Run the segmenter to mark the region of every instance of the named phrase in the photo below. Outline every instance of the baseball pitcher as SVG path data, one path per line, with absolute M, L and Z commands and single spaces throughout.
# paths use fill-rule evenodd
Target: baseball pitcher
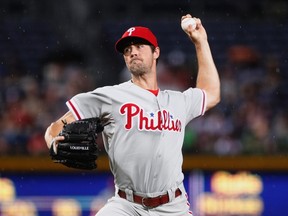
M 183 183 L 183 177 L 182 166 L 183 158 L 181 149 L 183 144 L 185 127 L 192 119 L 204 115 L 205 111 L 215 106 L 220 100 L 220 83 L 217 70 L 213 60 L 208 41 L 206 32 L 199 18 L 193 17 L 189 14 L 184 16 L 180 19 L 193 18 L 195 22 L 195 26 L 190 25 L 184 30 L 195 47 L 198 61 L 198 72 L 196 88 L 190 88 L 183 92 L 164 90 L 158 88 L 156 64 L 161 52 L 156 37 L 148 27 L 136 26 L 127 29 L 115 45 L 115 49 L 122 54 L 127 67 L 131 73 L 131 80 L 117 85 L 98 88 L 92 91 L 76 95 L 67 101 L 68 112 L 48 127 L 45 135 L 45 139 L 50 150 L 50 155 L 55 162 L 62 163 L 69 167 L 84 169 L 95 169 L 97 159 L 97 146 L 95 139 L 98 133 L 102 133 L 105 149 L 108 155 L 112 174 L 114 175 L 115 189 L 115 194 L 96 215 L 101 216 L 124 216 L 141 215 L 146 216 L 150 215 L 161 216 L 191 216 L 192 212 L 189 206 L 186 192 Z

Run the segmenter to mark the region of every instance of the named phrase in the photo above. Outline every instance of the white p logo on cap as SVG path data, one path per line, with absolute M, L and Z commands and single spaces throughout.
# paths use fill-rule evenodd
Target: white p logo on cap
M 135 27 L 131 27 L 127 30 L 124 33 L 121 37 L 115 44 L 115 48 L 118 52 L 123 53 L 123 51 L 127 43 L 131 42 L 131 40 L 140 39 L 144 42 L 148 44 L 155 46 L 153 47 L 158 47 L 158 44 L 157 39 L 150 29 L 146 27 L 138 26 L 133 26 Z
M 131 36 L 133 31 L 135 31 L 135 28 L 133 27 L 130 28 L 126 31 L 130 33 L 127 35 Z

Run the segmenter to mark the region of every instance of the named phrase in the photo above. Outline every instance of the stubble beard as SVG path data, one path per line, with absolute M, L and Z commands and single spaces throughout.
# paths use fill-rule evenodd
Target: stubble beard
M 147 66 L 141 63 L 142 64 L 137 63 L 139 64 L 135 64 L 135 63 L 131 65 L 129 69 L 131 73 L 135 76 L 142 76 L 147 73 L 149 69 L 148 68 Z

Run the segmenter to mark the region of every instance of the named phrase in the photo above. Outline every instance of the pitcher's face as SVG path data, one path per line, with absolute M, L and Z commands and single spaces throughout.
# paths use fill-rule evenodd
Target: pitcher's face
M 125 48 L 123 54 L 126 65 L 129 70 L 132 74 L 136 76 L 140 76 L 146 73 L 148 73 L 152 70 L 153 64 L 156 64 L 156 59 L 157 59 L 159 55 L 155 54 L 155 50 L 153 53 L 151 46 L 150 45 L 142 44 L 138 43 L 140 44 L 133 44 L 126 47 Z

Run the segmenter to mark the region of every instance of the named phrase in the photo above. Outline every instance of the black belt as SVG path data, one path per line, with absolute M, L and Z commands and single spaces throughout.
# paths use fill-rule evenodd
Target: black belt
M 133 194 L 133 199 L 135 203 L 143 205 L 144 207 L 153 208 L 157 207 L 163 204 L 165 204 L 169 202 L 169 196 L 167 192 L 166 194 L 155 197 L 142 197 L 135 194 Z M 120 190 L 119 189 L 118 194 L 121 198 L 127 199 L 126 194 L 124 191 Z M 180 189 L 178 188 L 175 192 L 175 198 L 181 195 L 182 194 Z

